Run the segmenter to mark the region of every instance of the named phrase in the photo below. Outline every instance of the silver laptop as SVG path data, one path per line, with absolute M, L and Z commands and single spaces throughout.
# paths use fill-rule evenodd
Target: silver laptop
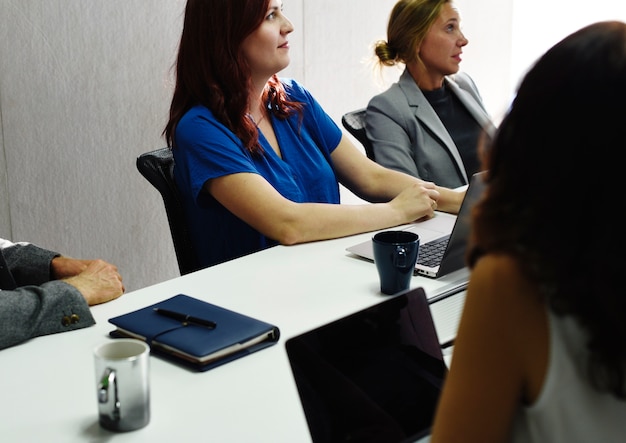
M 470 232 L 471 209 L 480 198 L 484 190 L 483 171 L 472 176 L 459 212 L 458 216 L 437 212 L 435 217 L 426 221 L 413 224 L 404 230 L 415 232 L 420 236 L 420 248 L 415 273 L 421 275 L 432 278 L 438 278 L 465 267 L 465 253 Z M 359 256 L 370 260 L 374 260 L 372 242 L 370 238 L 370 240 L 348 247 L 347 251 Z
M 291 338 L 284 343 L 313 443 L 328 442 L 383 442 L 388 443 L 415 442 L 429 435 L 438 399 L 447 370 L 428 302 L 422 288 L 418 288 L 388 299 L 378 304 Z

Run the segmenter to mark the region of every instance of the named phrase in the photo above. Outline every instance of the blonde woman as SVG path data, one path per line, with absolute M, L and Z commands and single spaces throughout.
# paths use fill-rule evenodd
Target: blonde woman
M 374 151 L 376 161 L 383 166 L 435 183 L 441 187 L 454 188 L 468 184 L 469 178 L 480 169 L 477 147 L 484 133 L 491 135 L 494 129 L 475 84 L 468 75 L 459 71 L 463 49 L 469 43 L 462 31 L 460 15 L 452 0 L 400 0 L 394 7 L 389 18 L 387 41 L 378 41 L 374 47 L 379 67 L 405 65 L 405 69 L 399 80 L 386 91 L 372 98 L 367 106 L 366 119 L 366 132 Z

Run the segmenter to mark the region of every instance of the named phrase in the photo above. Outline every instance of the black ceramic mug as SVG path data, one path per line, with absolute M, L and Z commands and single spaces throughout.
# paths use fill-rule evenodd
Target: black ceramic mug
M 374 259 L 380 278 L 381 292 L 385 294 L 395 294 L 409 288 L 411 278 L 413 274 L 418 255 L 420 242 L 419 235 L 406 231 L 384 231 L 375 234 L 372 240 L 373 242 Z

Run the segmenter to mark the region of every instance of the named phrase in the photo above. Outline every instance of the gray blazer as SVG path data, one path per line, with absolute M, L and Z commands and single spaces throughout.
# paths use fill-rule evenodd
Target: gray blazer
M 372 98 L 367 106 L 366 119 L 366 133 L 373 147 L 376 161 L 386 167 L 406 173 L 448 188 L 454 188 L 468 184 L 468 178 L 459 152 L 452 138 L 434 110 L 406 68 L 398 82 L 393 84 L 388 90 Z M 483 104 L 476 86 L 470 76 L 460 72 L 454 75 L 446 77 L 445 82 L 450 89 L 467 108 L 470 113 L 485 130 L 489 136 L 493 136 L 495 128 Z
M 87 302 L 76 288 L 62 281 L 50 281 L 50 264 L 52 259 L 60 254 L 37 247 L 28 243 L 14 243 L 0 238 L 0 349 L 15 345 L 33 337 L 83 328 L 95 324 Z

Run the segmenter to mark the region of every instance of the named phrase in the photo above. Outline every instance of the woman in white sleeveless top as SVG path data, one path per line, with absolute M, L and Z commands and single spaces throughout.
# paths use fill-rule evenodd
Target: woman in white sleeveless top
M 570 35 L 550 49 L 527 73 L 509 112 L 498 129 L 493 143 L 484 150 L 483 163 L 488 172 L 486 194 L 474 209 L 472 243 L 467 257 L 472 273 L 450 369 L 440 401 L 433 428 L 432 442 L 626 442 L 626 241 L 621 214 L 604 212 L 623 203 L 624 167 L 618 157 L 626 146 L 626 23 L 614 21 L 592 24 Z

